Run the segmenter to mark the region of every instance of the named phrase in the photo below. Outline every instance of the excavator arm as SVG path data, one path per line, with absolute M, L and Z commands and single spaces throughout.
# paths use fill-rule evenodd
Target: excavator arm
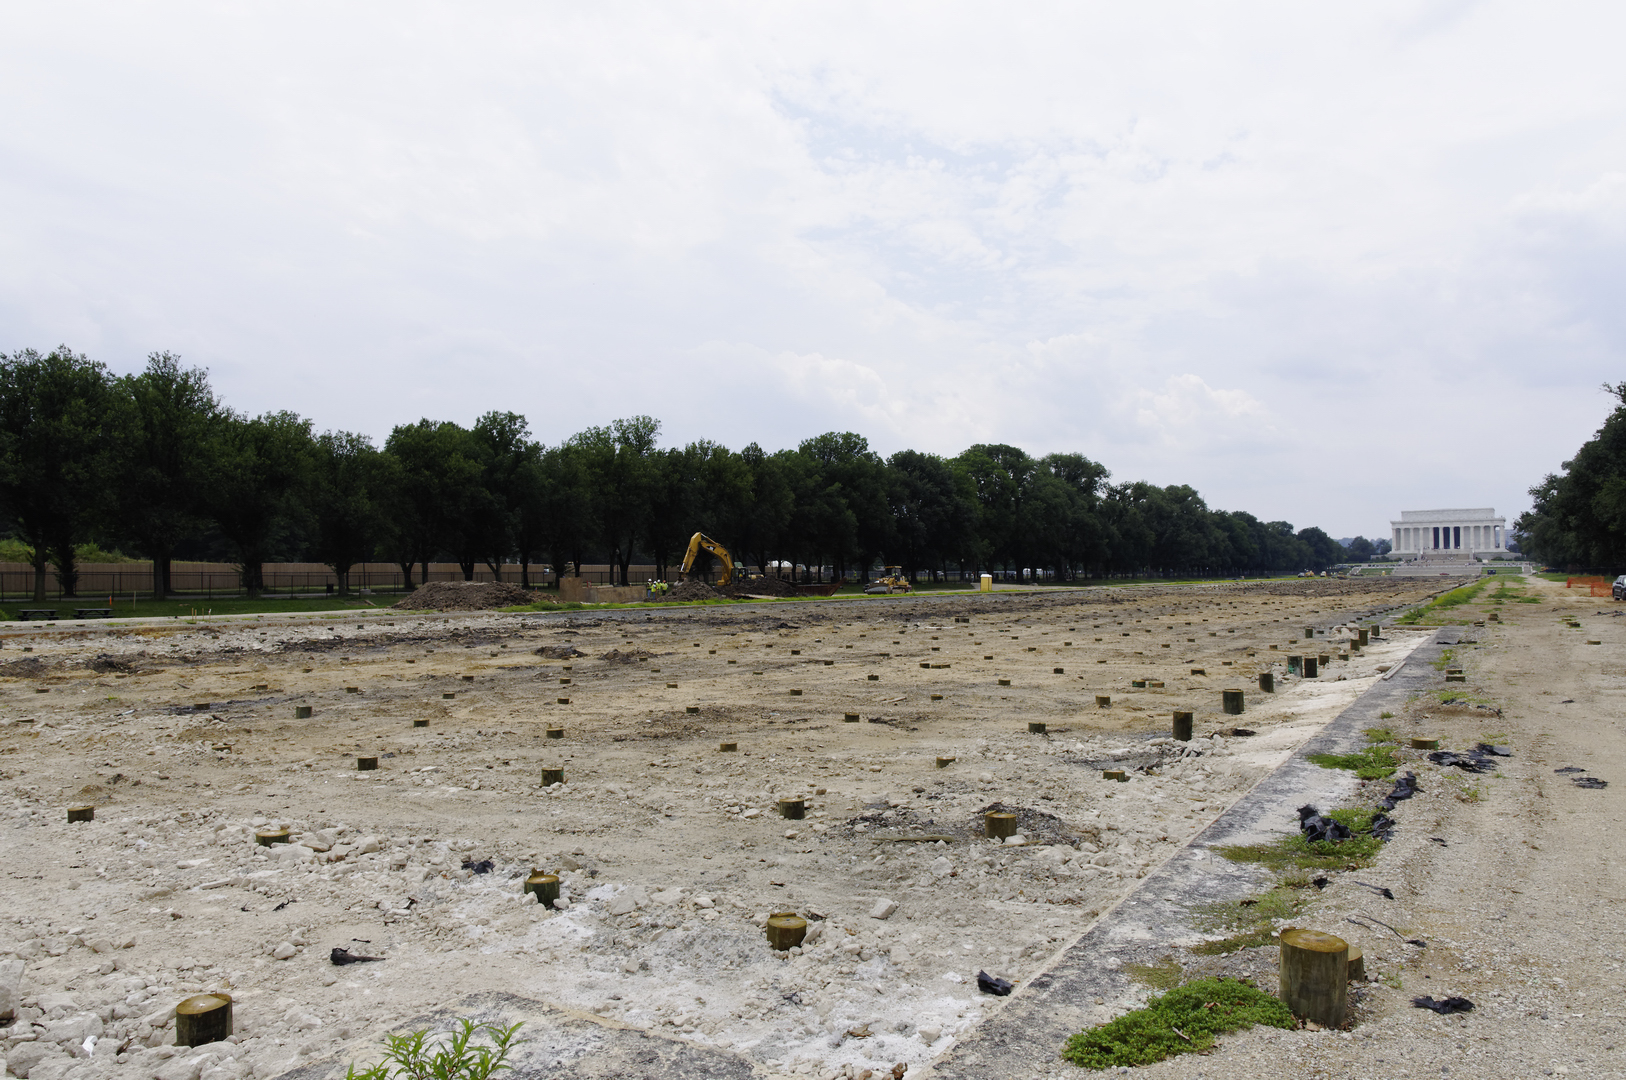
M 718 583 L 719 587 L 731 584 L 735 566 L 727 549 L 718 542 L 697 531 L 690 540 L 680 571 L 685 580 L 691 571 L 698 553 L 703 550 L 718 558 L 723 566 Z

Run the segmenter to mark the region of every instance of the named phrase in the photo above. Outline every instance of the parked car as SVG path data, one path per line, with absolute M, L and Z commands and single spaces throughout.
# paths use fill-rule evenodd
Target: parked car
M 1626 575 L 1622 575 L 1613 581 L 1612 590 L 1612 599 L 1617 600 L 1626 599 Z

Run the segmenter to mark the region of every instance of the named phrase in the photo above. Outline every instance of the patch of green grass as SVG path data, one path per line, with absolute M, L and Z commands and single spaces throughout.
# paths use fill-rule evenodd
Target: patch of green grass
M 1110 1022 L 1071 1036 L 1061 1053 L 1063 1058 L 1081 1067 L 1099 1069 L 1150 1064 L 1178 1054 L 1209 1050 L 1218 1035 L 1259 1025 L 1290 1029 L 1297 1026 L 1285 1003 L 1247 983 L 1223 979 L 1198 979 L 1149 1000 L 1144 1008 L 1134 1010 Z
M 1171 954 L 1155 964 L 1125 964 L 1124 969 L 1133 980 L 1157 989 L 1169 990 L 1181 984 L 1184 974 L 1183 969 Z
M 1519 599 L 1515 602 L 1528 604 L 1535 603 L 1539 603 L 1543 602 L 1541 597 L 1530 596 Z
M 1413 609 L 1396 620 L 1397 625 L 1414 625 L 1426 618 L 1432 621 L 1444 621 L 1442 617 L 1456 607 L 1469 603 L 1478 598 L 1480 593 L 1491 583 L 1491 579 L 1484 579 L 1452 590 L 1435 599 L 1430 603 Z
M 1365 731 L 1370 744 L 1357 752 L 1345 754 L 1316 753 L 1308 755 L 1308 760 L 1320 767 L 1353 771 L 1363 780 L 1383 779 L 1393 775 L 1399 765 L 1394 755 L 1397 748 L 1392 730 L 1384 728 L 1372 728 Z
M 1370 835 L 1357 835 L 1342 841 L 1309 841 L 1296 832 L 1267 843 L 1225 846 L 1216 849 L 1217 854 L 1232 861 L 1257 864 L 1280 874 L 1293 869 L 1308 870 L 1334 870 L 1348 868 L 1363 868 L 1370 865 L 1382 848 L 1382 841 Z
M 1432 664 L 1437 670 L 1444 670 L 1446 667 L 1451 666 L 1455 663 L 1455 651 L 1452 649 L 1444 649 Z
M 1386 986 L 1397 991 L 1403 989 L 1402 978 L 1396 973 L 1390 972 L 1379 976 L 1379 981 Z
M 1294 875 L 1303 883 L 1292 887 L 1286 881 L 1264 893 L 1233 902 L 1218 902 L 1199 906 L 1196 910 L 1196 923 L 1205 931 L 1224 934 L 1223 938 L 1202 942 L 1190 950 L 1200 955 L 1228 955 L 1241 949 L 1270 946 L 1275 943 L 1274 921 L 1295 917 L 1303 908 L 1306 898 L 1300 890 L 1310 885 L 1309 875 Z
M 1364 730 L 1364 735 L 1373 743 L 1396 742 L 1395 736 L 1391 728 L 1372 727 Z M 1380 713 L 1380 719 L 1392 719 L 1395 714 L 1388 712 Z
M 1392 712 L 1387 710 L 1380 713 L 1379 719 L 1384 720 L 1393 719 L 1396 715 Z

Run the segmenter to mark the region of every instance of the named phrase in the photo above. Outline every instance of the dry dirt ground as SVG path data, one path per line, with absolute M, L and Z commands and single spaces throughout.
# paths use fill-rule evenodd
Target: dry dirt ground
M 223 1080 L 377 1058 L 380 1035 L 411 1017 L 493 989 L 551 1003 L 611 1027 L 629 1026 L 730 1053 L 761 1075 L 834 1076 L 904 1065 L 917 1075 L 1003 1000 L 978 993 L 978 970 L 1022 983 L 1424 638 L 1398 631 L 1305 680 L 1285 676 L 1287 652 L 1339 653 L 1345 628 L 1424 599 L 1439 583 L 1358 579 L 554 614 L 267 618 L 105 629 L 8 625 L 0 635 L 0 1013 L 13 980 L 16 1018 L 0 1034 L 10 1072 L 37 1080 L 123 1076 Z M 1499 698 L 1519 758 L 1474 804 L 1435 799 L 1456 840 L 1436 851 L 1409 824 L 1388 855 L 1415 884 L 1388 920 L 1462 942 L 1405 965 L 1407 985 L 1427 974 L 1492 1006 L 1460 1022 L 1402 1012 L 1370 1026 L 1415 1054 L 1414 1027 L 1476 1041 L 1499 1005 L 1481 982 L 1495 975 L 1520 1023 L 1579 1024 L 1617 975 L 1619 873 L 1602 810 L 1619 790 L 1581 790 L 1550 768 L 1570 762 L 1612 775 L 1621 634 L 1588 613 L 1579 632 L 1555 627 L 1557 611 L 1597 609 L 1548 590 L 1464 657 L 1477 692 Z M 235 996 L 236 1036 L 196 1052 L 175 1052 L 172 1009 L 183 996 L 216 989 Z M 1287 1075 L 1279 1043 L 1240 1035 L 1211 1057 L 1157 1067 L 1174 1075 Z M 760 925 L 775 910 L 809 916 L 809 941 L 787 955 L 770 951 Z M 532 868 L 561 873 L 566 904 L 548 911 L 520 892 Z M 1019 812 L 1021 837 L 1003 846 L 981 837 L 982 812 L 997 804 Z M 1358 1044 L 1294 1034 L 1300 1065 Z M 1199 737 L 1187 745 L 1166 738 L 1172 709 L 1193 710 Z M 1225 687 L 1246 689 L 1246 736 L 1219 709 Z M 297 842 L 269 849 L 254 844 L 254 831 L 285 824 Z M 335 946 L 388 959 L 341 967 L 328 962 Z M 778 798 L 805 798 L 805 820 L 777 817 Z M 1364 1035 L 1358 1057 L 1374 1076 L 1423 1075 L 1371 1064 Z M 67 806 L 95 803 L 95 821 L 68 825 Z M 1274 669 L 1277 693 L 1257 693 L 1257 673 Z M 563 785 L 540 786 L 542 767 L 564 768 Z M 1130 785 L 1101 780 L 1111 767 L 1131 770 Z M 357 771 L 357 755 L 378 755 L 377 772 Z

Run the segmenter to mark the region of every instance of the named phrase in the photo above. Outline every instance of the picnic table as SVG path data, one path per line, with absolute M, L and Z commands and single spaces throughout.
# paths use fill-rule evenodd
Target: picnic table
M 56 619 L 60 616 L 56 609 L 20 609 L 19 614 L 19 621 L 28 621 L 32 619 Z
M 111 618 L 114 610 L 109 607 L 74 608 L 74 618 L 78 619 L 95 618 Z

